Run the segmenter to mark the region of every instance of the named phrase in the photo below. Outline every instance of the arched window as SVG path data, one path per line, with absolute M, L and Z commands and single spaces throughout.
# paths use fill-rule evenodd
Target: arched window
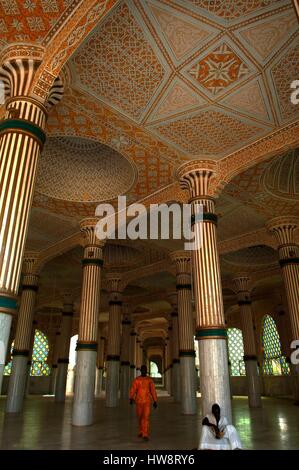
M 50 368 L 47 362 L 48 355 L 49 351 L 49 347 L 48 340 L 45 334 L 36 328 L 35 332 L 33 349 L 32 358 L 32 364 L 30 374 L 32 376 L 46 376 L 50 375 Z
M 246 375 L 245 368 L 245 364 L 243 359 L 244 353 L 243 338 L 241 329 L 236 328 L 227 328 L 228 340 L 228 346 L 230 366 L 232 376 L 242 376 Z
M 8 376 L 12 375 L 11 374 L 12 369 L 12 365 L 13 355 L 12 356 L 14 345 L 14 340 L 13 340 L 11 345 L 10 354 L 10 360 L 7 364 L 4 369 L 3 375 Z
M 289 366 L 286 361 L 286 358 L 282 355 L 280 339 L 274 319 L 269 315 L 265 315 L 263 319 L 262 338 L 263 364 L 263 373 L 266 375 L 286 375 L 290 374 L 290 370 Z
M 158 370 L 158 366 L 157 366 L 156 362 L 152 361 L 150 361 L 150 376 L 156 378 L 160 378 L 161 376 L 161 375 Z

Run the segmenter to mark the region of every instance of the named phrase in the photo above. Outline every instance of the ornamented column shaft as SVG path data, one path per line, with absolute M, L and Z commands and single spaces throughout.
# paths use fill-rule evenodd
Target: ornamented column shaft
M 192 223 L 195 236 L 195 244 L 191 254 L 192 258 L 196 315 L 196 336 L 199 341 L 200 368 L 202 403 L 202 412 L 203 416 L 210 413 L 213 403 L 218 403 L 227 419 L 231 423 L 231 402 L 229 380 L 227 348 L 227 335 L 225 327 L 219 258 L 216 237 L 217 217 L 215 213 L 215 202 L 212 196 L 211 182 L 216 172 L 216 163 L 212 161 L 193 161 L 183 165 L 178 169 L 177 174 L 183 188 L 189 191 L 192 214 Z
M 45 129 L 47 113 L 47 107 L 57 102 L 62 94 L 62 82 L 56 83 L 45 103 L 41 103 L 30 97 L 30 88 L 35 73 L 40 64 L 40 60 L 20 56 L 17 51 L 9 50 L 9 59 L 5 59 L 0 68 L 0 80 L 4 83 L 5 99 L 5 114 L 4 119 L 0 121 L 0 185 L 1 189 L 0 200 L 0 320 L 1 324 L 0 345 L 0 351 L 4 349 L 6 353 L 11 320 L 10 315 L 14 314 L 16 307 L 16 299 L 19 283 L 30 210 L 32 202 L 38 158 L 45 141 Z M 37 48 L 37 55 L 41 55 L 41 49 Z M 0 353 L 0 367 L 2 363 L 2 354 Z
M 132 327 L 130 333 L 130 343 L 129 348 L 130 346 L 130 356 L 129 354 L 130 362 L 130 384 L 131 384 L 135 377 L 136 373 L 136 339 L 137 335 L 135 331 L 134 327 Z
M 102 250 L 104 242 L 98 239 L 95 232 L 97 219 L 86 219 L 81 222 L 80 228 L 85 240 L 84 256 L 82 261 L 83 269 L 83 277 L 78 340 L 77 345 L 77 359 L 72 421 L 73 425 L 82 426 L 93 424 L 93 412 L 95 381 L 97 350 L 98 320 L 100 301 L 100 281 L 102 261 L 103 257 Z
M 178 318 L 177 305 L 173 304 L 172 305 L 173 312 L 172 310 L 171 316 L 172 322 L 171 321 L 172 328 L 171 333 L 172 331 L 172 339 L 171 343 L 172 347 L 172 383 L 171 385 L 172 389 L 172 393 L 175 402 L 180 402 L 181 398 L 181 376 L 180 369 L 179 346 L 179 335 Z
M 171 254 L 171 258 L 176 267 L 176 282 L 177 296 L 178 318 L 179 344 L 180 373 L 181 375 L 181 396 L 182 414 L 196 414 L 197 409 L 196 404 L 195 360 L 194 339 L 194 327 L 191 297 L 191 287 L 190 252 L 182 251 L 178 251 Z
M 292 340 L 299 340 L 299 246 L 295 243 L 294 232 L 299 226 L 299 218 L 288 216 L 273 219 L 267 224 L 267 228 L 273 233 L 278 243 L 278 251 L 281 269 L 285 287 L 290 318 Z M 294 394 L 296 402 L 299 402 L 299 365 L 292 365 L 292 371 L 294 378 Z
M 244 360 L 245 364 L 247 385 L 249 406 L 252 408 L 261 407 L 261 391 L 258 364 L 256 352 L 255 336 L 253 327 L 252 308 L 251 309 L 250 279 L 246 274 L 242 274 L 234 279 L 240 311 L 241 329 L 242 327 L 244 350 Z
M 103 325 L 104 324 L 100 323 L 98 329 L 98 339 L 97 360 L 96 380 L 95 389 L 95 395 L 96 397 L 100 397 L 103 389 L 103 380 L 104 360 L 105 342 L 105 338 L 103 335 Z
M 120 288 L 121 284 L 121 275 L 112 275 L 108 277 L 110 283 L 109 288 L 110 295 L 109 306 L 109 319 L 108 328 L 107 351 L 106 366 L 107 370 L 106 391 L 106 407 L 117 407 L 119 403 L 119 385 L 120 363 L 120 351 L 121 329 L 121 318 L 122 304 Z
M 122 322 L 121 350 L 120 387 L 120 394 L 121 398 L 129 399 L 130 379 L 130 343 L 131 321 L 128 312 L 128 306 L 124 304 L 123 310 L 124 310 Z
M 70 342 L 72 330 L 73 312 L 73 300 L 71 294 L 67 293 L 64 297 L 63 309 L 62 312 L 61 333 L 59 337 L 59 341 L 58 346 L 59 355 L 57 363 L 57 378 L 55 388 L 55 401 L 60 402 L 64 402 L 66 393 L 66 387 L 68 371 L 69 357 Z
M 24 274 L 20 307 L 18 317 L 15 341 L 14 342 L 12 370 L 9 383 L 6 406 L 6 413 L 16 413 L 21 411 L 26 390 L 28 363 L 33 320 L 36 297 L 38 286 L 38 275 L 35 270 L 38 255 L 34 253 L 29 253 L 25 255 L 23 268 Z

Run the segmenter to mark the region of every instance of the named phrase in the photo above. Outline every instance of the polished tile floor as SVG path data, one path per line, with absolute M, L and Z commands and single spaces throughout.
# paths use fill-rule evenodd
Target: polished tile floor
M 103 397 L 96 400 L 95 424 L 85 428 L 78 428 L 71 426 L 72 399 L 68 397 L 65 406 L 54 402 L 53 397 L 27 397 L 23 414 L 9 416 L 4 414 L 5 397 L 0 397 L 0 449 L 99 449 L 112 450 L 119 449 L 123 450 L 142 449 L 197 449 L 201 417 L 199 412 L 196 416 L 181 416 L 179 405 L 173 403 L 171 398 L 164 396 L 160 393 L 158 409 L 152 412 L 151 421 L 151 439 L 146 444 L 136 437 L 137 431 L 134 407 L 125 402 L 117 409 L 106 409 Z M 299 449 L 299 407 L 294 406 L 291 400 L 285 399 L 263 398 L 263 408 L 258 410 L 249 410 L 246 397 L 234 397 L 233 402 L 234 423 L 238 430 L 245 449 Z

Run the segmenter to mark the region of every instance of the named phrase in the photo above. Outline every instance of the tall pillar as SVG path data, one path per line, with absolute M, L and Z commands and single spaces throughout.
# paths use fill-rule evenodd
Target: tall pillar
M 84 426 L 92 424 L 93 420 L 93 412 L 97 348 L 98 320 L 100 301 L 100 281 L 102 261 L 103 257 L 102 250 L 104 242 L 97 238 L 95 231 L 97 219 L 85 219 L 80 223 L 80 228 L 85 240 L 84 255 L 82 262 L 83 268 L 83 276 L 78 338 L 77 347 L 77 353 L 76 374 L 74 395 L 73 408 L 72 424 L 78 426 Z
M 129 348 L 130 372 L 130 384 L 132 384 L 136 374 L 136 333 L 134 327 L 131 327 L 129 344 Z
M 29 253 L 25 255 L 23 267 L 24 274 L 21 298 L 20 307 L 18 317 L 16 333 L 13 352 L 12 370 L 9 382 L 6 406 L 6 413 L 15 413 L 20 412 L 22 408 L 26 390 L 28 363 L 33 320 L 36 297 L 38 286 L 38 275 L 35 269 L 38 255 L 34 253 Z
M 200 372 L 202 399 L 202 412 L 203 416 L 211 412 L 212 403 L 218 403 L 230 423 L 232 421 L 227 349 L 227 335 L 225 327 L 219 257 L 216 238 L 217 217 L 215 213 L 215 203 L 211 181 L 216 175 L 216 163 L 212 161 L 188 161 L 177 170 L 177 175 L 183 188 L 189 191 L 192 216 L 191 221 L 195 235 L 194 246 L 191 252 L 193 268 L 194 291 L 196 314 L 196 336 L 199 342 Z
M 172 381 L 171 386 L 172 390 L 172 394 L 175 402 L 180 402 L 181 398 L 181 376 L 180 369 L 179 346 L 179 332 L 178 321 L 177 302 L 177 298 L 175 295 L 175 301 L 172 295 L 170 301 L 172 306 L 171 321 L 171 327 L 172 339 L 171 343 L 172 349 L 172 376 L 171 374 Z
M 171 320 L 169 320 L 168 333 L 168 335 L 166 339 L 166 355 L 165 353 L 166 358 L 165 379 L 166 390 L 167 390 L 170 396 L 172 395 L 172 366 L 173 368 L 172 359 L 172 331 Z
M 98 329 L 98 337 L 97 358 L 96 380 L 95 387 L 95 395 L 96 397 L 100 397 L 103 389 L 103 379 L 104 361 L 105 339 L 103 335 L 103 328 L 102 324 L 99 324 Z
M 278 244 L 279 261 L 281 268 L 285 287 L 290 318 L 292 340 L 299 340 L 299 246 L 295 243 L 294 232 L 299 226 L 299 218 L 283 216 L 273 219 L 267 223 L 267 227 L 274 235 Z M 299 365 L 292 364 L 291 366 L 294 384 L 294 396 L 296 403 L 299 402 Z
M 191 281 L 190 258 L 190 252 L 184 251 L 178 251 L 171 254 L 171 258 L 176 267 L 176 282 L 177 296 L 178 318 L 179 348 L 180 369 L 181 381 L 181 400 L 182 414 L 196 414 L 197 409 L 196 402 L 196 378 L 194 340 L 194 327 L 192 306 L 191 299 Z
M 244 348 L 244 360 L 245 364 L 247 385 L 249 406 L 252 408 L 261 407 L 261 400 L 260 379 L 259 375 L 256 351 L 255 336 L 253 326 L 252 310 L 251 305 L 250 282 L 250 278 L 245 274 L 241 274 L 236 278 L 234 279 L 240 311 L 240 317 Z
M 72 330 L 73 312 L 73 301 L 71 293 L 66 293 L 64 297 L 62 313 L 61 330 L 58 342 L 58 349 L 59 353 L 57 363 L 57 375 L 55 387 L 55 401 L 60 402 L 65 402 L 66 388 L 68 370 L 70 342 Z
M 59 352 L 58 346 L 59 348 L 59 341 L 60 331 L 56 331 L 55 336 L 53 343 L 53 349 L 52 358 L 51 369 L 50 384 L 49 391 L 50 395 L 55 395 L 57 373 L 58 363 L 57 365 Z
M 127 399 L 129 398 L 130 380 L 130 343 L 131 321 L 128 312 L 128 305 L 124 305 L 123 309 L 124 309 L 123 317 L 122 322 L 121 350 L 120 378 L 120 397 Z
M 108 276 L 110 298 L 109 303 L 109 320 L 108 327 L 107 350 L 106 369 L 107 367 L 106 392 L 106 407 L 116 407 L 119 403 L 119 385 L 120 363 L 120 339 L 121 317 L 122 304 L 121 295 L 121 276 L 112 274 L 113 275 Z
M 136 342 L 136 376 L 138 376 L 140 375 L 140 371 L 142 363 L 142 356 L 141 341 L 137 335 Z
M 28 48 L 9 49 L 4 57 L 0 71 L 0 81 L 4 82 L 5 100 L 5 112 L 4 119 L 0 121 L 0 186 L 1 190 L 0 199 L 0 375 L 2 380 L 4 366 L 3 362 L 6 354 L 11 322 L 11 315 L 14 315 L 16 308 L 16 300 L 19 283 L 30 210 L 33 196 L 38 158 L 45 140 L 44 128 L 46 124 L 47 108 L 59 100 L 63 90 L 61 82 L 58 78 L 45 101 L 40 102 L 30 96 L 30 88 L 35 74 L 41 62 L 41 48 L 30 45 Z M 27 56 L 22 56 L 22 49 Z

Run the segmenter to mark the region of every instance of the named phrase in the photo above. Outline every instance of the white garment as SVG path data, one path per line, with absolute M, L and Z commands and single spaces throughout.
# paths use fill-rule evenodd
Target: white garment
M 216 439 L 215 435 L 211 427 L 204 425 L 202 427 L 202 431 L 199 445 L 198 450 L 227 450 L 242 449 L 242 445 L 237 431 L 233 425 L 229 425 L 225 417 L 221 417 L 218 426 L 220 430 L 224 433 L 223 437 L 220 439 Z M 206 416 L 211 424 L 217 424 L 213 413 Z

